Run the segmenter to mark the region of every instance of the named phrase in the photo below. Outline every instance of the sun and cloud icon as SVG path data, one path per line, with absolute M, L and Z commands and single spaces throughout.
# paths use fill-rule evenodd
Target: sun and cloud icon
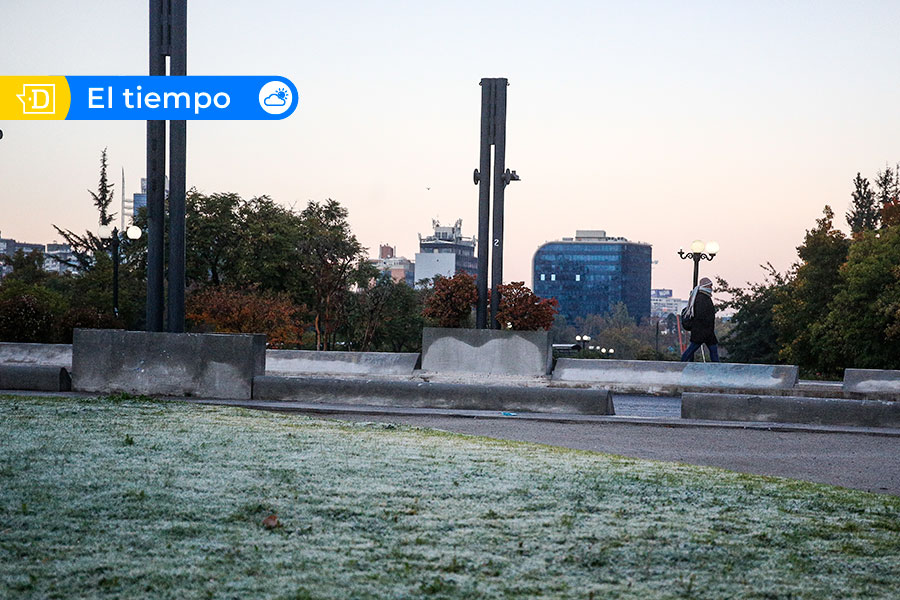
M 268 95 L 264 100 L 264 105 L 272 107 L 279 106 L 277 107 L 286 106 L 290 93 L 284 88 L 280 88 L 275 92 Z
M 283 81 L 270 81 L 261 88 L 259 95 L 260 106 L 268 113 L 274 115 L 281 115 L 290 109 L 295 102 L 290 91 Z

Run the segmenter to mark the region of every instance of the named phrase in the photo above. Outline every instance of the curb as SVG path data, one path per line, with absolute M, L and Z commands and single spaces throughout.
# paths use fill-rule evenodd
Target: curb
M 494 411 L 386 407 L 363 405 L 346 405 L 273 401 L 255 401 L 173 398 L 186 403 L 240 407 L 257 410 L 292 413 L 305 413 L 319 415 L 405 416 L 466 418 L 508 420 L 523 420 L 565 424 L 630 425 L 675 428 L 711 428 L 790 432 L 868 435 L 882 437 L 900 437 L 900 429 L 887 428 L 791 424 L 767 422 L 717 421 L 649 417 L 609 416 L 519 412 L 511 414 Z

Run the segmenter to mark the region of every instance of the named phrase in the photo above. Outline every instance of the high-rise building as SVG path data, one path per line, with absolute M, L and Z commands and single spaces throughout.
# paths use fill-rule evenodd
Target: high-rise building
M 575 318 L 595 314 L 607 314 L 617 303 L 623 303 L 632 317 L 638 320 L 649 317 L 650 311 L 652 246 L 646 243 L 632 242 L 622 237 L 608 237 L 603 230 L 577 230 L 575 237 L 546 243 L 539 247 L 533 258 L 533 290 L 538 296 L 558 299 L 560 313 L 571 324 Z
M 135 216 L 141 208 L 146 208 L 147 204 L 147 182 L 146 178 L 141 178 L 140 193 L 134 193 L 132 199 L 126 199 L 123 193 L 122 202 L 122 229 L 127 228 L 132 223 Z M 165 180 L 165 187 L 164 194 L 168 197 L 168 177 Z M 123 190 L 124 188 L 124 176 L 123 178 Z
M 433 220 L 433 235 L 425 237 L 419 236 L 420 252 L 415 255 L 415 282 L 425 279 L 432 279 L 437 275 L 452 277 L 460 270 L 476 277 L 478 265 L 475 250 L 477 240 L 473 237 L 466 238 L 462 234 L 462 219 L 458 219 L 453 226 L 442 227 L 437 220 Z
M 76 268 L 68 265 L 61 261 L 71 262 L 75 259 L 69 244 L 60 244 L 54 243 L 45 245 L 41 244 L 18 242 L 14 239 L 8 238 L 0 238 L 0 256 L 12 257 L 20 249 L 26 256 L 37 250 L 43 257 L 42 269 L 47 272 L 66 273 L 77 272 Z M 12 272 L 12 267 L 8 265 L 0 265 L 0 279 Z M 62 260 L 57 260 L 55 256 Z
M 404 257 L 397 257 L 395 248 L 389 245 L 380 245 L 379 250 L 379 258 L 369 260 L 381 273 L 388 272 L 395 282 L 404 282 L 412 288 L 414 284 L 414 262 Z
M 658 317 L 664 317 L 669 314 L 680 314 L 681 310 L 687 306 L 687 300 L 673 297 L 673 291 L 670 289 L 653 289 L 651 292 L 651 316 Z

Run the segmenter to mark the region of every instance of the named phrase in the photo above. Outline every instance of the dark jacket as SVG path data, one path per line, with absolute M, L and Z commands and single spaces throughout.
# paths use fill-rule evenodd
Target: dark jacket
M 711 297 L 704 293 L 698 292 L 695 300 L 693 322 L 691 332 L 690 341 L 698 344 L 717 345 L 718 342 L 714 332 L 716 311 L 712 301 Z

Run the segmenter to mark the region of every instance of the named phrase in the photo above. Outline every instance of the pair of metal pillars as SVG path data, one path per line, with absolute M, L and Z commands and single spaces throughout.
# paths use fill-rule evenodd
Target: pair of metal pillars
M 500 324 L 496 319 L 500 298 L 498 288 L 502 283 L 503 259 L 504 195 L 508 182 L 520 180 L 515 172 L 505 169 L 506 115 L 508 79 L 504 78 L 485 78 L 481 80 L 482 94 L 480 168 L 475 170 L 474 180 L 479 189 L 478 264 L 477 286 L 478 300 L 476 307 L 476 326 L 480 329 L 490 328 L 499 330 Z M 491 256 L 491 290 L 490 325 L 487 318 L 488 310 L 487 305 L 488 289 L 487 280 L 489 252 Z M 491 179 L 493 180 L 493 226 L 491 231 L 489 220 L 491 216 Z M 491 174 L 491 146 L 493 146 L 493 179 Z
M 166 121 L 147 121 L 147 203 L 149 227 L 148 238 L 146 324 L 147 331 L 163 331 L 165 260 L 165 197 Z M 167 331 L 172 332 L 184 332 L 185 250 L 186 121 L 170 121 L 169 126 L 169 238 Z M 186 75 L 187 22 L 186 7 L 187 0 L 149 0 L 149 72 L 151 76 L 167 76 L 166 58 L 169 58 L 169 75 L 178 76 Z

